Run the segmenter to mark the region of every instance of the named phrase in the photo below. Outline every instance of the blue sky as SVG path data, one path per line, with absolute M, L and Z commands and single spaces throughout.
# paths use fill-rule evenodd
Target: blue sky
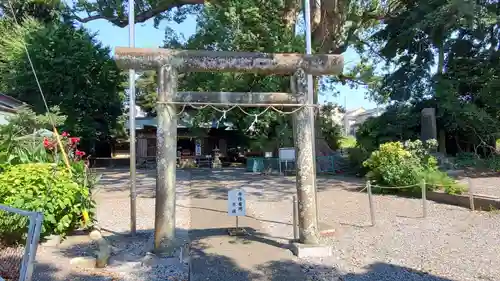
M 94 32 L 98 32 L 98 38 L 103 44 L 113 48 L 119 46 L 129 46 L 128 27 L 120 28 L 115 26 L 104 20 L 97 20 L 83 25 Z M 346 86 L 339 86 L 340 96 L 334 97 L 330 94 L 326 93 L 320 96 L 320 102 L 330 101 L 343 105 L 346 99 L 348 109 L 353 109 L 359 107 L 363 107 L 367 109 L 375 108 L 376 104 L 365 98 L 367 92 L 362 89 L 351 89 Z M 153 21 L 151 20 L 144 23 L 136 24 L 135 29 L 135 47 L 150 47 L 155 48 L 161 46 L 163 41 L 165 28 L 169 25 L 164 21 L 156 30 L 153 25 Z M 196 27 L 196 20 L 192 17 L 188 17 L 182 24 L 168 24 L 175 30 L 183 34 L 186 38 L 195 33 Z M 344 55 L 345 67 L 353 66 L 358 60 L 358 56 L 352 50 L 348 50 Z

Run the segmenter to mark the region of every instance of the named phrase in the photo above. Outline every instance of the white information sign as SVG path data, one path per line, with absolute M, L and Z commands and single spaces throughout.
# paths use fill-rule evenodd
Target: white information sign
M 240 189 L 235 189 L 228 191 L 228 215 L 231 216 L 245 216 L 246 214 L 246 208 L 245 195 L 244 190 Z
M 200 143 L 196 143 L 195 150 L 195 155 L 197 156 L 201 156 L 201 145 Z
M 280 148 L 279 151 L 279 158 L 280 162 L 285 161 L 295 161 L 295 148 L 291 147 L 287 147 L 289 148 Z

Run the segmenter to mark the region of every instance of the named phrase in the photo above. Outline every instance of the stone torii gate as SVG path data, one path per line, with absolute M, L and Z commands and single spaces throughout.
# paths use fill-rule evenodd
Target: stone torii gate
M 318 230 L 316 208 L 314 158 L 313 144 L 314 110 L 311 102 L 307 97 L 307 73 L 315 76 L 341 73 L 343 68 L 343 57 L 338 55 L 273 54 L 257 53 L 201 51 L 160 49 L 149 49 L 118 47 L 115 50 L 115 59 L 119 67 L 126 69 L 145 70 L 154 69 L 158 70 L 158 93 L 157 116 L 158 120 L 157 133 L 157 169 L 155 235 L 154 242 L 155 250 L 159 252 L 170 251 L 175 244 L 176 156 L 177 132 L 177 121 L 176 108 L 180 102 L 198 102 L 227 104 L 246 103 L 255 106 L 265 106 L 270 103 L 294 106 L 309 104 L 294 113 L 294 123 L 297 171 L 296 179 L 299 214 L 298 218 L 300 243 L 312 245 L 318 244 Z M 292 84 L 292 95 L 285 93 L 210 93 L 191 92 L 185 93 L 177 92 L 177 81 L 179 72 L 239 72 L 267 74 L 293 75 Z

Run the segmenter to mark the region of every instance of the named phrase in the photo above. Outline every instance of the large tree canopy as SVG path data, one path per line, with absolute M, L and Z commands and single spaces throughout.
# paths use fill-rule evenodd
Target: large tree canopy
M 374 21 L 377 22 L 388 15 L 390 11 L 398 8 L 400 1 L 360 0 L 320 0 L 310 1 L 313 36 L 315 44 L 322 53 L 343 53 L 351 42 L 359 35 L 359 31 L 364 28 L 373 26 Z M 201 11 L 203 4 L 222 6 L 226 5 L 228 1 L 180 0 L 137 0 L 135 4 L 135 22 L 140 23 L 153 18 L 157 24 L 164 19 L 182 21 L 187 14 Z M 71 8 L 74 18 L 81 22 L 87 22 L 100 19 L 105 19 L 118 26 L 123 27 L 128 26 L 128 1 L 122 0 L 110 2 L 105 0 L 89 1 L 82 0 L 75 3 Z M 279 9 L 278 15 L 280 22 L 288 26 L 294 26 L 297 21 L 304 1 L 296 0 L 262 1 L 254 1 L 254 8 L 263 5 L 275 4 L 269 6 L 274 10 Z

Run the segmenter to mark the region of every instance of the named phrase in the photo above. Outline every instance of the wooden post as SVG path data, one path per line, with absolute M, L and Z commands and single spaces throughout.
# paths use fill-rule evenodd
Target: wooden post
M 467 178 L 468 184 L 468 189 L 470 205 L 470 209 L 473 211 L 475 210 L 474 201 L 474 190 L 472 182 L 470 177 Z
M 298 218 L 299 230 L 299 242 L 306 244 L 319 244 L 319 233 L 316 210 L 317 206 L 315 191 L 316 174 L 314 170 L 315 161 L 313 147 L 314 137 L 313 133 L 314 123 L 314 112 L 312 107 L 305 107 L 294 113 L 295 125 L 295 146 L 297 151 L 296 156 L 296 183 L 299 214 Z M 306 74 L 303 69 L 299 69 L 292 78 L 292 90 L 297 99 L 298 103 L 306 104 L 307 100 L 307 83 Z
M 375 226 L 375 215 L 373 201 L 373 197 L 371 185 L 370 181 L 367 181 L 366 184 L 367 191 L 369 204 L 370 213 L 371 225 L 374 226 Z
M 422 212 L 423 218 L 426 218 L 427 216 L 427 207 L 426 188 L 426 184 L 425 180 L 422 180 L 420 184 L 420 186 L 422 194 Z
M 176 163 L 177 131 L 177 118 L 175 106 L 171 104 L 165 103 L 173 100 L 177 90 L 177 82 L 178 74 L 175 68 L 171 66 L 164 66 L 159 69 L 158 77 L 159 81 L 159 89 L 157 111 L 158 124 L 157 129 L 157 172 L 155 206 L 155 219 L 154 248 L 155 252 L 169 254 L 174 250 L 175 244 L 175 213 L 176 191 Z
M 294 195 L 292 199 L 292 208 L 293 206 L 292 213 L 292 217 L 293 233 L 294 241 L 296 241 L 299 239 L 298 228 L 298 221 L 297 223 L 298 215 L 298 210 L 297 201 L 297 197 Z

